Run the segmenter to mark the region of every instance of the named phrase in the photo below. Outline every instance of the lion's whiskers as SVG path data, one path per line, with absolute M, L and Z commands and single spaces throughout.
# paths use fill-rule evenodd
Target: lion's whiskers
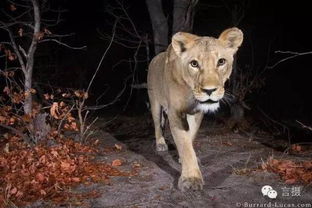
M 220 101 L 225 104 L 229 106 L 231 105 L 231 102 L 232 104 L 235 99 L 235 96 L 229 92 L 227 91 L 225 91 L 225 93 L 223 97 Z

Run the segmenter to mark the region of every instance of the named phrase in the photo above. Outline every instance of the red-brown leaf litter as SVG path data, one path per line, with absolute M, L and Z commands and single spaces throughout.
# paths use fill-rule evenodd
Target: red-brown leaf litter
M 91 145 L 86 145 L 75 142 L 69 139 L 62 139 L 53 145 L 37 145 L 33 147 L 26 146 L 19 137 L 11 136 L 5 142 L 0 144 L 0 207 L 2 208 L 12 204 L 19 206 L 26 205 L 41 199 L 49 201 L 53 203 L 63 203 L 74 197 L 79 201 L 85 198 L 96 197 L 100 194 L 95 191 L 82 194 L 75 194 L 69 191 L 71 187 L 81 184 L 85 184 L 100 183 L 109 184 L 111 176 L 130 176 L 138 173 L 134 169 L 127 172 L 120 171 L 117 166 L 123 165 L 120 160 L 115 160 L 113 164 L 104 162 L 98 162 L 94 161 L 95 154 L 100 151 Z
M 310 184 L 312 181 L 312 161 L 304 161 L 296 162 L 291 160 L 281 159 L 276 159 L 270 158 L 267 162 L 262 165 L 262 169 L 265 170 L 276 173 L 281 177 L 281 179 L 285 181 L 285 183 L 290 184 L 299 183 L 306 184 Z

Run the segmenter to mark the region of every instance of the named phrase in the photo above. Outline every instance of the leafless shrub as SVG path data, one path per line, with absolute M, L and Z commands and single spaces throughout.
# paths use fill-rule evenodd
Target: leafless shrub
M 70 36 L 71 34 L 60 35 L 52 33 L 50 28 L 52 28 L 62 22 L 61 15 L 65 10 L 51 8 L 49 1 L 45 0 L 41 1 L 35 0 L 6 0 L 7 9 L 2 11 L 3 16 L 0 22 L 0 29 L 5 31 L 7 35 L 7 40 L 1 41 L 0 44 L 0 48 L 3 53 L 2 57 L 6 62 L 5 68 L 2 70 L 9 73 L 12 69 L 21 71 L 23 75 L 23 81 L 22 83 L 25 96 L 23 103 L 23 109 L 25 114 L 32 114 L 32 90 L 33 73 L 35 58 L 35 54 L 38 44 L 46 42 L 54 42 L 60 45 L 73 49 L 83 49 L 86 47 L 72 47 L 62 41 L 62 38 Z M 44 16 L 48 13 L 47 17 L 55 17 L 51 19 Z

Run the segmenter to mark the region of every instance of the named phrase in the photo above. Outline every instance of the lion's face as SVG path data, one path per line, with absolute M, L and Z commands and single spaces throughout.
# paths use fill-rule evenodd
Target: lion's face
M 234 55 L 241 44 L 243 39 L 243 34 L 238 28 L 231 28 L 223 32 L 218 39 L 211 37 L 201 37 L 186 33 L 178 33 L 173 36 L 172 45 L 175 52 L 180 62 L 180 71 L 185 82 L 190 87 L 197 104 L 197 109 L 205 112 L 218 110 L 219 104 L 219 100 L 223 98 L 225 92 L 224 87 L 225 82 L 230 76 L 232 70 L 233 58 Z

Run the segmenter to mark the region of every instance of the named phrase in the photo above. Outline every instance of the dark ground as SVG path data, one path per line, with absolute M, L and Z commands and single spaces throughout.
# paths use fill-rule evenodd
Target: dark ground
M 165 134 L 169 144 L 169 151 L 164 153 L 156 153 L 151 116 L 140 116 L 134 117 L 120 116 L 116 118 L 101 118 L 98 124 L 100 131 L 98 136 L 102 138 L 105 146 L 112 146 L 116 144 L 122 144 L 122 151 L 98 157 L 99 160 L 112 161 L 119 158 L 124 162 L 120 169 L 129 170 L 133 164 L 139 164 L 141 168 L 138 176 L 128 177 L 113 177 L 110 185 L 104 185 L 98 184 L 86 187 L 78 187 L 77 191 L 98 190 L 102 195 L 98 198 L 86 200 L 86 205 L 77 207 L 90 207 L 94 208 L 111 207 L 122 208 L 127 207 L 131 208 L 146 207 L 210 207 L 223 208 L 246 207 L 269 207 L 271 202 L 271 207 L 297 207 L 302 204 L 306 207 L 312 207 L 312 190 L 310 186 L 297 184 L 293 185 L 286 185 L 278 175 L 264 171 L 254 170 L 271 156 L 277 158 L 304 159 L 301 157 L 284 154 L 279 147 L 286 145 L 286 141 L 277 141 L 272 137 L 260 131 L 256 133 L 239 132 L 235 133 L 225 128 L 223 124 L 208 120 L 203 122 L 195 143 L 196 152 L 201 162 L 201 168 L 205 182 L 204 191 L 182 193 L 177 188 L 180 166 L 174 144 L 168 128 Z M 277 200 L 262 196 L 261 189 L 265 185 L 271 185 L 278 193 Z M 300 187 L 300 196 L 283 196 L 283 190 L 285 188 Z M 40 203 L 31 207 L 43 207 Z
M 204 190 L 199 192 L 181 193 L 177 188 L 180 166 L 178 162 L 178 157 L 168 128 L 165 136 L 169 142 L 169 153 L 156 153 L 153 131 L 152 122 L 149 116 L 139 117 L 119 117 L 110 124 L 106 123 L 109 119 L 102 119 L 103 129 L 110 132 L 115 138 L 108 135 L 104 137 L 124 143 L 128 150 L 117 156 L 123 158 L 129 165 L 135 161 L 141 163 L 143 168 L 139 176 L 116 182 L 110 187 L 101 187 L 104 196 L 94 201 L 94 207 L 230 207 L 246 207 L 246 203 L 272 203 L 295 204 L 312 202 L 311 190 L 310 186 L 294 185 L 285 185 L 276 174 L 260 171 L 250 171 L 258 167 L 271 156 L 275 158 L 282 158 L 303 159 L 287 155 L 278 150 L 280 146 L 287 145 L 285 141 L 277 141 L 268 135 L 257 132 L 258 135 L 240 132 L 234 133 L 225 129 L 223 124 L 207 120 L 203 122 L 195 143 L 196 152 L 201 162 L 201 168 L 205 183 Z M 279 194 L 276 200 L 261 196 L 261 187 L 268 184 L 272 186 Z M 300 186 L 301 191 L 300 196 L 283 196 L 282 188 L 286 187 L 290 188 Z

